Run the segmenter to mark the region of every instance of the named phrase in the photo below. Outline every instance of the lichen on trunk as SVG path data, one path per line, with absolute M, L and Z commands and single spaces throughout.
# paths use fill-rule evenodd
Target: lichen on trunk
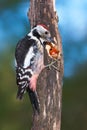
M 57 71 L 53 68 L 49 69 L 47 68 L 43 70 L 39 76 L 37 86 L 37 91 L 40 103 L 40 115 L 37 114 L 33 115 L 33 123 L 32 130 L 60 130 L 61 122 L 61 108 L 62 90 L 62 86 L 63 68 L 63 58 L 61 54 L 61 58 L 59 62 L 58 60 L 58 65 L 56 62 L 56 65 L 60 71 L 60 72 Z M 54 4 L 54 0 L 30 0 L 30 8 L 28 12 L 28 16 L 30 21 L 31 27 L 39 23 L 45 24 L 45 25 L 49 26 L 49 27 L 52 37 L 57 44 L 58 47 L 62 55 L 62 45 L 60 35 L 58 31 L 58 18 L 57 14 L 55 10 Z M 50 58 L 48 57 L 46 51 L 44 54 L 44 63 L 47 64 L 50 62 Z

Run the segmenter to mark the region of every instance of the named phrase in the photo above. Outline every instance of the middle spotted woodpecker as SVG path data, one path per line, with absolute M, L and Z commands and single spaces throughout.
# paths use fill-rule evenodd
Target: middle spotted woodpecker
M 15 58 L 16 74 L 16 80 L 18 87 L 17 98 L 22 99 L 23 96 L 26 91 L 28 92 L 30 99 L 32 106 L 33 104 L 33 109 L 37 111 L 39 114 L 39 102 L 37 96 L 36 89 L 37 79 L 40 73 L 44 67 L 44 46 L 46 46 L 46 43 L 51 42 L 51 37 L 49 29 L 45 25 L 41 24 L 38 24 L 38 25 L 31 29 L 30 33 L 25 36 L 24 38 L 19 41 L 16 47 L 15 54 Z

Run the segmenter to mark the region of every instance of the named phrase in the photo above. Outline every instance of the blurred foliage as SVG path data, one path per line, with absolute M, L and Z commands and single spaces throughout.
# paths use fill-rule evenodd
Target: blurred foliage
M 21 2 L 21 0 L 0 0 L 0 10 L 1 10 L 11 7 L 15 4 Z
M 85 63 L 81 65 L 77 65 L 76 69 L 75 70 L 75 75 L 74 73 L 73 77 L 67 78 L 64 79 L 63 96 L 62 115 L 62 129 L 60 130 L 87 130 L 87 124 L 86 126 L 87 122 L 87 72 L 86 74 L 87 70 L 87 63 Z
M 14 59 L 13 61 L 14 57 L 14 48 L 16 47 L 9 47 L 9 49 L 4 52 L 3 53 L 0 58 L 1 59 L 0 68 L 0 103 L 1 101 L 0 108 L 0 130 L 26 130 L 30 129 L 31 123 L 31 118 L 32 110 L 28 96 L 26 96 L 25 95 L 24 100 L 20 101 L 16 99 L 17 88 L 16 84 L 15 75 Z
M 25 0 L 5 0 L 0 0 L 0 10 L 2 10 L 8 8 L 9 8 L 16 5 L 17 4 L 21 2 L 25 2 Z M 29 0 L 26 0 L 27 1 L 29 2 Z

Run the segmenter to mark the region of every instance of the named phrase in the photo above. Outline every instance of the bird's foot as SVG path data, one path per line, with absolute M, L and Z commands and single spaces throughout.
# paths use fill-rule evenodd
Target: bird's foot
M 55 60 L 50 63 L 47 65 L 45 65 L 45 68 L 49 67 L 47 68 L 51 69 L 52 66 L 55 70 L 60 71 L 58 69 L 54 64 L 59 61 L 55 59 Z

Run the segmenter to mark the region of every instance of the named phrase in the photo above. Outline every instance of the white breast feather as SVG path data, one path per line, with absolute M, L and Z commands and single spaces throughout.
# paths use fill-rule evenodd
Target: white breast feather
M 28 52 L 25 59 L 24 64 L 24 68 L 28 67 L 30 65 L 30 61 L 32 58 L 32 56 L 33 58 L 35 54 L 33 52 L 33 47 L 31 47 Z

